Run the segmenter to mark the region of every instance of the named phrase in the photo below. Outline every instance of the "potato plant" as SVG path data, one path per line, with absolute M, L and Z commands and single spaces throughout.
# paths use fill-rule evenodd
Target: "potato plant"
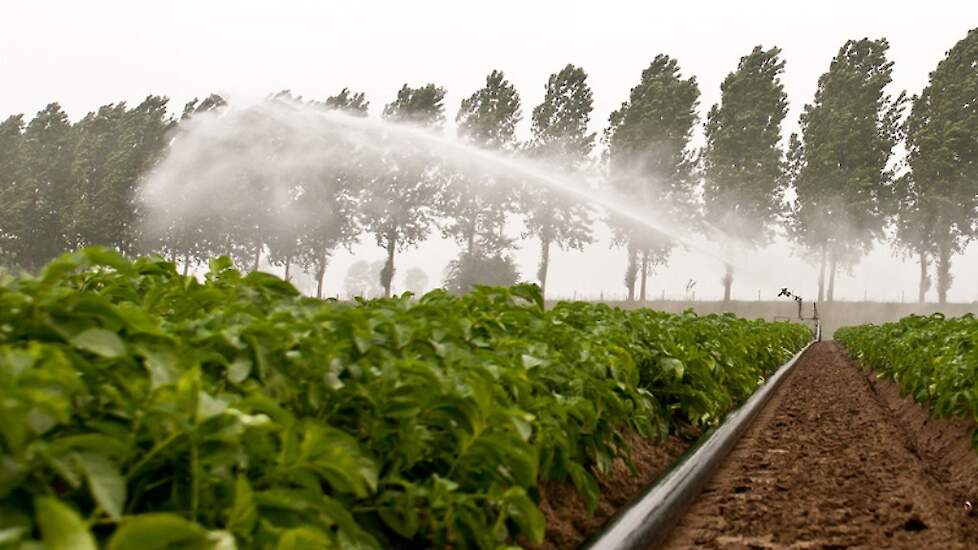
M 563 302 L 547 310 L 536 286 L 482 287 L 460 298 L 437 290 L 424 296 L 341 303 L 304 298 L 290 284 L 265 273 L 240 274 L 226 258 L 215 260 L 203 281 L 179 275 L 174 264 L 156 256 L 130 260 L 104 249 L 90 248 L 53 260 L 38 277 L 19 277 L 0 282 L 0 547 L 69 549 L 398 548 L 432 547 L 491 548 L 544 540 L 546 525 L 537 504 L 540 480 L 569 480 L 593 508 L 600 495 L 593 475 L 629 452 L 622 433 L 633 431 L 650 438 L 663 437 L 680 422 L 709 427 L 750 394 L 765 377 L 811 338 L 805 326 L 714 316 L 621 310 L 598 304 Z
M 940 313 L 927 316 L 913 315 L 892 323 L 846 327 L 837 330 L 834 337 L 846 346 L 852 356 L 863 366 L 874 370 L 883 378 L 898 382 L 903 394 L 912 396 L 915 401 L 926 404 L 936 416 L 959 416 L 978 420 L 978 394 L 975 389 L 978 378 L 978 319 L 970 314 L 957 318 L 947 318 Z M 975 446 L 978 451 L 978 437 L 974 437 Z

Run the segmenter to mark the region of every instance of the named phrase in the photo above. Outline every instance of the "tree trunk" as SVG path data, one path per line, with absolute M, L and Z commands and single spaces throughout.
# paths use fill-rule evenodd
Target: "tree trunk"
M 326 268 L 327 262 L 325 256 L 321 261 L 317 267 L 316 275 L 317 285 L 317 292 L 316 297 L 321 300 L 323 296 L 324 284 L 324 279 Z
M 724 288 L 724 302 L 730 302 L 731 298 L 731 293 L 733 278 L 733 266 L 728 263 L 725 266 L 725 273 L 722 281 Z
M 381 272 L 381 283 L 384 289 L 384 296 L 388 298 L 391 296 L 392 281 L 394 274 L 394 264 L 397 239 L 395 231 L 388 232 L 387 245 L 387 258 L 386 263 Z
M 837 259 L 836 254 L 834 251 L 830 254 L 829 273 L 829 280 L 826 301 L 830 303 L 834 301 L 834 290 L 837 267 Z
M 950 272 L 951 264 L 951 242 L 950 237 L 945 237 L 941 240 L 937 262 L 937 280 L 938 302 L 943 305 L 947 303 L 947 293 L 951 286 L 953 278 Z
M 818 283 L 818 302 L 823 302 L 825 296 L 824 292 L 825 286 L 825 277 L 827 253 L 827 248 L 824 242 L 821 247 L 820 268 Z
M 541 240 L 541 258 L 538 273 L 538 278 L 540 282 L 541 295 L 546 296 L 546 287 L 549 264 L 550 249 L 551 245 L 549 238 L 545 236 Z
M 188 275 L 191 261 L 189 254 L 188 254 L 185 258 L 183 270 L 182 274 L 185 278 Z
M 640 288 L 640 295 L 639 300 L 644 303 L 646 300 L 646 292 L 649 264 L 649 260 L 648 256 L 649 252 L 647 249 L 642 251 L 641 277 Z
M 475 230 L 471 229 L 468 234 L 466 238 L 467 242 L 466 243 L 466 252 L 470 255 L 474 252 L 475 242 Z
M 253 271 L 258 271 L 261 255 L 262 249 L 262 245 L 263 244 L 259 243 L 256 248 L 255 254 L 254 258 Z
M 287 256 L 285 264 L 284 279 L 288 283 L 290 279 L 290 274 L 291 256 Z
M 637 277 L 638 263 L 637 250 L 633 245 L 629 244 L 628 249 L 628 262 L 625 275 L 625 282 L 628 293 L 627 301 L 631 302 L 634 301 L 635 293 L 635 284 Z
M 928 274 L 928 261 L 926 248 L 922 242 L 918 250 L 920 269 L 920 275 L 918 299 L 919 304 L 925 303 L 926 299 L 926 294 L 930 286 L 930 280 Z

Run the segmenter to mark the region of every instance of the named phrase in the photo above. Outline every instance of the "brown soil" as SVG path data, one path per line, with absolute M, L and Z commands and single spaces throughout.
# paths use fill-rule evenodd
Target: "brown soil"
M 956 502 L 972 502 L 978 508 L 978 456 L 971 444 L 971 435 L 975 428 L 975 421 L 962 418 L 935 418 L 926 407 L 916 403 L 910 396 L 901 397 L 898 383 L 892 381 L 878 379 L 875 373 L 869 372 L 865 375 L 879 403 L 901 430 L 904 446 L 912 453 L 920 457 L 929 467 L 929 472 L 944 488 L 948 489 Z M 974 522 L 978 522 L 978 509 L 976 509 Z
M 978 484 L 978 465 L 968 444 L 971 426 L 961 421 L 929 420 L 921 407 L 900 398 L 892 384 L 873 382 L 853 366 L 840 346 L 832 341 L 812 346 L 680 522 L 665 546 L 669 548 L 978 548 L 978 517 L 969 517 L 962 505 Z
M 540 487 L 540 507 L 546 519 L 547 529 L 545 542 L 537 548 L 549 550 L 575 548 L 588 536 L 599 528 L 621 507 L 635 497 L 652 482 L 688 448 L 689 442 L 673 435 L 664 441 L 655 441 L 644 439 L 635 433 L 625 434 L 635 468 L 634 472 L 620 459 L 615 461 L 609 476 L 596 475 L 603 496 L 593 514 L 588 512 L 583 498 L 579 495 L 571 482 L 543 482 Z

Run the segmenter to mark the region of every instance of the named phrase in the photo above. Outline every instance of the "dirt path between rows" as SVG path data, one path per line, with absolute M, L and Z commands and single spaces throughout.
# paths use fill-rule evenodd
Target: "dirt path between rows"
M 813 346 L 732 452 L 665 544 L 665 548 L 894 548 L 935 549 L 978 548 L 978 517 L 969 517 L 964 510 L 961 493 L 944 484 L 932 457 L 908 444 L 907 430 L 869 380 L 852 365 L 842 347 L 832 341 Z

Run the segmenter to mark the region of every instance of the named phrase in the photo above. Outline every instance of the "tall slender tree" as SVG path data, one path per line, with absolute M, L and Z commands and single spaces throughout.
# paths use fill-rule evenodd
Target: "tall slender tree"
M 124 149 L 122 153 L 121 185 L 114 195 L 120 214 L 118 221 L 119 233 L 115 239 L 110 239 L 110 245 L 125 253 L 134 253 L 145 239 L 142 233 L 142 221 L 138 206 L 137 193 L 144 179 L 163 158 L 167 152 L 172 133 L 178 121 L 168 113 L 169 99 L 164 96 L 150 95 L 127 112 L 122 131 L 122 145 Z M 208 103 L 220 97 L 212 95 L 208 99 Z
M 769 242 L 772 235 L 772 226 L 784 212 L 783 201 L 785 184 L 784 171 L 784 153 L 779 145 L 781 124 L 787 113 L 787 96 L 780 78 L 785 65 L 779 48 L 765 49 L 757 45 L 749 55 L 741 58 L 736 70 L 728 74 L 721 86 L 721 103 L 714 105 L 709 112 L 705 128 L 706 140 L 703 157 L 705 213 L 713 225 L 751 246 Z M 733 265 L 728 264 L 723 280 L 725 302 L 730 300 L 733 277 Z
M 123 187 L 125 149 L 122 136 L 127 109 L 125 102 L 101 106 L 96 112 L 91 112 L 75 124 L 76 142 L 72 152 L 73 164 L 68 208 L 63 212 L 67 243 L 71 249 L 94 244 L 106 246 L 123 232 L 116 222 L 122 217 L 127 217 L 127 212 L 119 207 L 118 193 Z
M 573 173 L 583 169 L 594 147 L 595 133 L 588 131 L 593 104 L 593 93 L 587 82 L 587 74 L 582 68 L 569 64 L 549 77 L 543 101 L 534 108 L 532 115 L 532 139 L 527 148 L 530 155 L 553 165 L 555 170 Z M 562 249 L 581 249 L 592 240 L 592 221 L 589 209 L 580 201 L 557 192 L 547 187 L 529 183 L 525 184 L 522 195 L 522 209 L 525 214 L 528 233 L 539 239 L 541 246 L 540 263 L 537 276 L 545 296 L 549 269 L 551 248 L 555 245 Z
M 894 237 L 896 246 L 905 254 L 916 256 L 919 268 L 918 291 L 918 303 L 924 303 L 928 292 L 933 285 L 929 270 L 935 235 L 936 216 L 933 207 L 929 207 L 928 193 L 923 190 L 911 173 L 905 173 L 894 182 L 893 191 L 892 213 L 895 229 Z
M 73 153 L 72 179 L 70 205 L 65 214 L 64 223 L 68 248 L 95 244 L 114 248 L 126 253 L 135 253 L 139 227 L 136 195 L 141 179 L 161 157 L 167 144 L 166 137 L 174 123 L 166 111 L 167 99 L 157 96 L 150 96 L 134 108 L 128 109 L 125 103 L 109 104 L 91 113 L 75 124 L 76 143 Z
M 608 145 L 609 171 L 614 185 L 638 206 L 652 207 L 661 215 L 668 215 L 675 224 L 682 214 L 688 219 L 692 214 L 695 183 L 693 172 L 694 161 L 688 148 L 697 119 L 696 109 L 700 93 L 695 77 L 683 78 L 678 61 L 660 53 L 643 73 L 639 84 L 632 89 L 628 101 L 611 114 L 605 137 Z M 616 240 L 628 248 L 628 266 L 625 277 L 629 300 L 635 300 L 635 281 L 641 280 L 639 298 L 644 301 L 647 280 L 651 269 L 666 262 L 674 243 L 666 235 L 626 221 L 613 221 L 617 236 Z
M 444 236 L 453 239 L 464 247 L 460 254 L 467 265 L 479 265 L 480 260 L 505 256 L 513 241 L 504 234 L 507 216 L 513 209 L 515 198 L 515 183 L 508 177 L 446 168 L 444 172 L 446 185 L 442 186 L 438 198 L 438 208 L 445 221 L 441 227 Z M 494 151 L 511 152 L 517 148 L 516 127 L 522 116 L 520 95 L 500 70 L 494 70 L 486 78 L 485 86 L 463 100 L 456 117 L 459 138 L 463 141 L 481 148 Z
M 814 102 L 805 106 L 800 122 L 802 137 L 792 136 L 789 156 L 796 198 L 790 224 L 794 238 L 817 254 L 820 265 L 819 300 L 833 301 L 835 276 L 839 265 L 852 264 L 862 256 L 882 234 L 889 205 L 889 188 L 893 180 L 893 171 L 889 164 L 892 151 L 900 136 L 900 117 L 906 101 L 904 92 L 893 98 L 886 90 L 891 81 L 893 63 L 886 58 L 889 45 L 886 39 L 866 40 L 849 40 L 841 47 L 827 71 L 819 79 Z M 826 266 L 829 273 L 827 293 L 825 287 Z
M 74 148 L 74 134 L 66 114 L 58 103 L 52 103 L 39 112 L 25 128 L 22 139 L 23 169 L 22 183 L 15 186 L 9 197 L 10 225 L 18 235 L 11 246 L 22 267 L 34 271 L 66 249 L 66 233 L 64 225 L 64 215 L 70 204 L 70 189 L 72 182 L 72 152 Z
M 908 155 L 909 172 L 897 189 L 898 219 L 897 242 L 917 253 L 921 267 L 920 300 L 924 299 L 929 282 L 926 266 L 933 257 L 936 264 L 938 301 L 945 304 L 952 282 L 951 261 L 978 233 L 978 110 L 978 27 L 952 47 L 930 75 L 929 83 L 920 96 L 914 98 L 911 112 L 905 124 Z
M 437 192 L 437 163 L 423 150 L 409 151 L 402 146 L 385 155 L 383 173 L 371 179 L 367 187 L 363 203 L 364 226 L 375 236 L 377 244 L 385 249 L 388 257 L 380 276 L 385 296 L 390 296 L 395 269 L 395 253 L 423 240 L 430 233 L 434 216 L 431 206 Z M 392 122 L 410 124 L 432 131 L 440 131 L 444 123 L 444 89 L 433 84 L 427 84 L 415 89 L 404 84 L 394 101 L 386 105 L 383 111 L 384 118 Z
M 23 154 L 23 136 L 24 122 L 22 114 L 9 117 L 0 124 L 0 264 L 17 265 L 16 249 L 18 245 L 17 241 L 20 236 L 20 220 L 15 209 L 20 186 L 24 185 Z
M 363 92 L 354 92 L 347 88 L 343 88 L 340 92 L 335 95 L 328 97 L 322 104 L 325 108 L 339 111 L 356 116 L 366 116 L 369 108 L 369 102 Z
M 304 208 L 310 212 L 300 230 L 301 253 L 299 259 L 304 268 L 312 272 L 317 282 L 317 296 L 322 299 L 327 265 L 335 250 L 341 246 L 348 246 L 356 240 L 360 227 L 356 209 L 358 196 L 366 181 L 367 175 L 357 155 L 352 152 L 340 161 L 324 166 L 305 191 Z M 326 99 L 322 104 L 324 108 L 343 112 L 352 116 L 365 117 L 368 112 L 369 104 L 364 94 L 344 88 L 337 94 Z
M 184 274 L 189 272 L 191 265 L 207 261 L 210 256 L 230 255 L 232 250 L 231 235 L 227 227 L 227 221 L 219 214 L 188 217 L 189 205 L 184 204 L 186 198 L 177 196 L 156 207 L 165 207 L 170 209 L 163 218 L 170 221 L 166 228 L 157 228 L 154 235 L 144 234 L 139 235 L 139 241 L 144 249 L 156 250 L 169 256 L 175 261 L 182 260 Z M 223 110 L 227 105 L 226 100 L 217 94 L 212 94 L 202 100 L 195 98 L 185 105 L 179 122 L 168 137 L 174 141 L 187 138 L 186 129 L 193 124 L 194 118 Z

